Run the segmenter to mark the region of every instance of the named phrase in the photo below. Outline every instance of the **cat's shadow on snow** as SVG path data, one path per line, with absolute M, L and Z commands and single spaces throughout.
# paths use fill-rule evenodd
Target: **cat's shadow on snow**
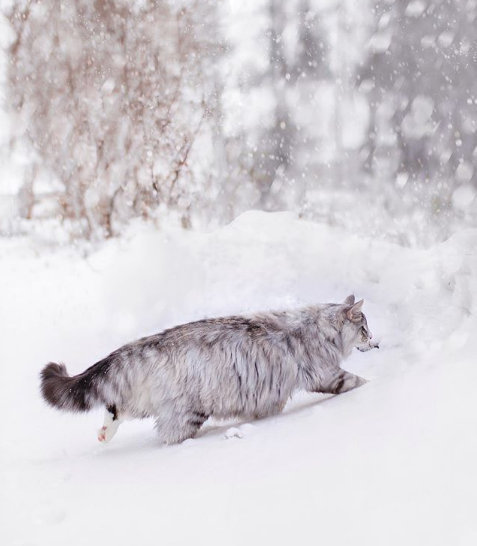
M 226 422 L 218 421 L 207 422 L 200 430 L 192 441 L 202 438 L 209 437 L 220 436 L 224 437 L 230 428 L 239 429 L 244 425 L 258 426 L 263 423 L 279 420 L 283 420 L 293 416 L 293 415 L 302 413 L 317 406 L 330 399 L 335 398 L 333 394 L 319 394 L 301 393 L 289 401 L 283 412 L 274 415 L 252 420 L 243 419 L 227 420 Z

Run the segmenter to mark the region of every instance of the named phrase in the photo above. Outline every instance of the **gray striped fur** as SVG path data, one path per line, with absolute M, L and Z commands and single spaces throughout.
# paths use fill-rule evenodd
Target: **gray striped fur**
M 172 328 L 123 346 L 79 375 L 69 378 L 65 366 L 51 363 L 42 370 L 42 393 L 46 401 L 57 408 L 73 411 L 86 411 L 98 405 L 104 405 L 123 418 L 155 417 L 158 435 L 163 443 L 176 443 L 193 436 L 210 415 L 219 418 L 240 417 L 250 419 L 271 415 L 281 411 L 292 394 L 299 389 L 315 392 L 341 393 L 362 385 L 366 381 L 341 369 L 340 365 L 355 346 L 362 349 L 372 348 L 365 316 L 360 311 L 363 302 L 354 303 L 354 297 L 350 296 L 341 304 L 321 304 L 293 310 L 201 320 Z

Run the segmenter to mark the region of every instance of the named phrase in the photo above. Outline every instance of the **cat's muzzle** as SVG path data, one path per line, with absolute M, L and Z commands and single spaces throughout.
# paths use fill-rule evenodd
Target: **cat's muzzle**
M 364 352 L 368 351 L 372 349 L 379 349 L 379 343 L 374 341 L 369 340 L 368 342 L 361 344 L 355 347 L 359 350 L 359 351 Z

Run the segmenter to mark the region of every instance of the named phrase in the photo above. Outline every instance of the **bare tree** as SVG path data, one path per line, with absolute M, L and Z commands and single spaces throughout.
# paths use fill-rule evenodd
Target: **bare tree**
M 477 169 L 471 169 L 475 159 L 477 124 L 475 105 L 475 83 L 477 68 L 475 47 L 477 11 L 475 2 L 463 3 L 457 0 L 430 2 L 406 1 L 392 3 L 378 2 L 374 10 L 375 21 L 369 45 L 367 58 L 359 72 L 359 81 L 364 83 L 371 114 L 368 134 L 366 167 L 372 171 L 374 158 L 377 153 L 393 155 L 395 160 L 390 163 L 391 175 L 401 173 L 412 180 L 446 179 L 449 191 L 456 185 L 451 181 L 463 177 L 477 185 Z M 395 134 L 395 147 L 386 150 L 377 143 L 381 132 L 390 130 Z M 439 188 L 440 196 L 448 195 L 444 188 Z
M 276 197 L 269 196 L 273 182 L 288 175 L 295 167 L 297 159 L 304 148 L 311 147 L 306 137 L 299 135 L 300 129 L 296 119 L 297 98 L 301 89 L 329 76 L 330 72 L 326 66 L 326 35 L 321 26 L 318 12 L 309 0 L 299 0 L 288 4 L 275 0 L 270 0 L 268 5 L 269 11 L 269 69 L 260 81 L 272 89 L 274 100 L 274 115 L 269 125 L 260 134 L 260 143 L 255 154 L 254 168 L 253 173 L 260 192 L 259 205 L 263 208 L 272 208 L 283 203 L 276 203 Z
M 35 177 L 31 175 L 43 168 L 57 183 L 61 218 L 72 220 L 79 235 L 111 236 L 130 216 L 147 216 L 161 203 L 188 213 L 190 202 L 182 199 L 187 184 L 193 184 L 194 173 L 188 163 L 191 149 L 211 110 L 211 91 L 207 78 L 210 57 L 219 53 L 220 48 L 206 21 L 211 21 L 211 5 L 197 1 L 176 8 L 177 2 L 157 1 L 100 0 L 75 2 L 14 0 L 8 17 L 16 36 L 10 48 L 9 97 L 17 118 L 15 141 L 27 139 L 34 151 L 34 167 L 25 183 L 24 192 L 30 203 L 27 214 L 31 216 L 31 196 L 34 192 Z

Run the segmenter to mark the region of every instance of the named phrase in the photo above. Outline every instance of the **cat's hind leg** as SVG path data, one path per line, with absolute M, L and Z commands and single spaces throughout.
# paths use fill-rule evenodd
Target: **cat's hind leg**
M 164 411 L 161 415 L 156 418 L 155 426 L 159 439 L 161 443 L 170 444 L 180 443 L 187 439 L 194 437 L 200 428 L 209 416 L 201 411 L 189 411 L 185 412 L 172 412 Z
M 102 427 L 98 432 L 98 441 L 106 443 L 112 439 L 116 433 L 122 420 L 119 415 L 116 406 L 108 406 L 105 411 L 104 422 Z

